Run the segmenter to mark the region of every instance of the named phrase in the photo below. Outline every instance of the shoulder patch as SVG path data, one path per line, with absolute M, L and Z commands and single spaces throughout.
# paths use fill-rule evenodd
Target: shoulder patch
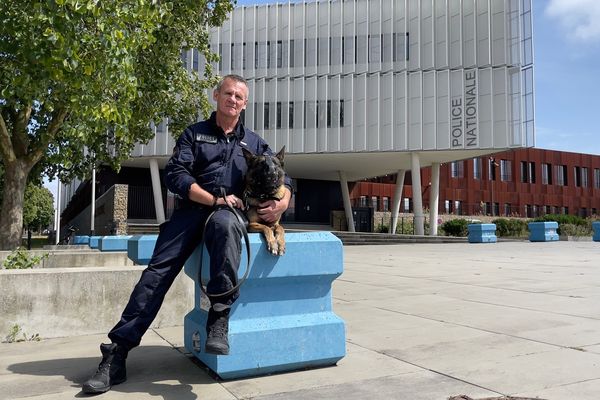
M 200 133 L 196 133 L 195 136 L 195 141 L 198 142 L 203 142 L 215 144 L 217 143 L 217 137 L 212 135 Z

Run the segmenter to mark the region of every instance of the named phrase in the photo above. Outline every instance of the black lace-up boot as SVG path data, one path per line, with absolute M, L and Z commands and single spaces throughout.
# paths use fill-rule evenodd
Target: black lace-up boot
M 126 381 L 126 366 L 127 350 L 113 342 L 112 344 L 101 344 L 100 347 L 103 357 L 101 362 L 97 370 L 93 376 L 83 384 L 83 393 L 102 393 L 108 391 L 112 386 Z
M 205 352 L 210 354 L 225 355 L 229 355 L 228 330 L 230 309 L 221 307 L 215 305 L 209 309 L 206 331 L 207 331 L 207 339 L 205 347 Z

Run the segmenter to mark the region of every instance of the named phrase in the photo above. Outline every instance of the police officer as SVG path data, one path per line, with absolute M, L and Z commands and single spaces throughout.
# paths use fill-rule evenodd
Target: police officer
M 241 253 L 242 229 L 236 217 L 226 206 L 243 208 L 242 196 L 245 174 L 247 167 L 242 151 L 243 147 L 255 154 L 272 153 L 265 141 L 254 132 L 243 126 L 239 118 L 248 101 L 248 89 L 245 79 L 236 75 L 226 75 L 212 92 L 217 107 L 209 119 L 189 126 L 180 137 L 165 170 L 167 187 L 182 199 L 170 219 L 161 226 L 152 258 L 133 291 L 120 320 L 108 335 L 112 343 L 100 345 L 103 358 L 95 374 L 82 385 L 84 393 L 101 393 L 126 380 L 126 359 L 129 351 L 138 345 L 157 314 L 166 293 L 185 262 L 201 241 L 204 227 L 206 223 L 204 240 L 210 257 L 210 279 L 206 288 L 209 294 L 225 293 L 236 285 Z M 240 293 L 236 291 L 223 297 L 211 297 L 211 307 L 208 312 L 206 353 L 228 354 L 228 320 L 231 306 Z M 286 194 L 283 199 L 263 202 L 258 212 L 266 223 L 275 222 L 287 208 L 291 195 L 291 180 L 285 176 Z M 213 216 L 207 221 L 208 216 L 215 210 Z M 220 196 L 222 187 L 226 196 Z

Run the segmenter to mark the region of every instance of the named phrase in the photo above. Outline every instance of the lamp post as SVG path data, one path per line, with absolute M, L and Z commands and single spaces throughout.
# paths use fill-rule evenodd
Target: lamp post
M 491 212 L 492 216 L 495 216 L 495 210 L 494 193 L 494 189 L 496 177 L 496 172 L 495 168 L 499 165 L 498 164 L 493 156 L 489 158 L 490 164 L 490 168 L 491 174 L 490 178 L 491 190 Z

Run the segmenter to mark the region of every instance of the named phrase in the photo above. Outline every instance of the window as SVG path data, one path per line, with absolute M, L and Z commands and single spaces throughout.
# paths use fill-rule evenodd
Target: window
M 450 164 L 451 169 L 451 177 L 454 178 L 463 178 L 464 176 L 463 165 L 463 161 L 455 161 Z
M 269 103 L 264 103 L 264 129 L 269 129 Z
M 521 182 L 524 183 L 534 183 L 536 182 L 535 175 L 535 163 L 533 162 L 521 161 L 520 166 L 521 164 Z
M 494 181 L 496 180 L 496 167 L 498 167 L 498 163 L 496 162 L 495 158 L 492 157 L 488 159 L 488 179 Z
M 219 45 L 219 71 L 222 71 L 223 69 L 223 45 L 221 42 Z
M 562 186 L 566 186 L 568 185 L 567 174 L 567 166 L 565 165 L 558 165 L 557 167 L 556 165 L 557 179 L 557 185 Z
M 581 186 L 585 188 L 589 187 L 589 181 L 588 168 L 586 167 L 582 167 L 581 170 Z
M 504 215 L 506 216 L 510 216 L 511 212 L 511 204 L 509 203 L 505 203 L 504 206 Z
M 245 70 L 246 70 L 247 66 L 246 61 L 246 47 L 247 43 L 244 42 L 243 44 L 242 55 L 242 69 Z
M 510 160 L 501 160 L 500 165 L 500 169 L 501 181 L 505 181 L 507 182 L 512 181 L 512 164 Z
M 253 121 L 254 125 L 258 126 L 258 103 L 254 102 L 256 103 L 253 103 Z
M 599 189 L 600 189 L 600 169 L 598 168 L 594 168 L 594 180 L 593 185 L 594 183 L 594 188 Z
M 458 200 L 455 200 L 454 204 L 455 210 L 455 214 L 458 215 L 462 215 L 462 201 Z
M 473 161 L 473 178 L 476 179 L 481 179 L 482 167 L 482 159 L 480 158 L 474 158 Z
M 543 163 L 542 166 L 542 184 L 551 185 L 552 183 L 552 165 L 550 164 Z
M 271 41 L 267 41 L 267 68 L 271 68 Z
M 343 127 L 344 125 L 344 100 L 340 100 L 340 127 Z
M 520 162 L 521 168 L 521 177 L 520 182 L 523 183 L 529 182 L 528 181 L 528 176 L 527 163 L 526 161 L 522 161 Z
M 378 197 L 376 196 L 372 196 L 371 199 L 371 204 L 372 208 L 376 211 L 378 210 Z
M 365 196 L 360 196 L 359 201 L 359 207 L 366 207 L 367 205 L 367 197 Z
M 389 211 L 389 198 L 387 197 L 383 197 L 382 200 L 382 211 Z
M 410 199 L 408 198 L 404 198 L 404 210 L 405 212 L 409 212 L 410 210 Z
M 292 67 L 294 67 L 294 40 L 290 40 L 289 48 L 290 56 L 289 66 Z
M 281 102 L 277 102 L 276 105 L 276 128 L 279 129 L 281 128 L 282 110 L 282 104 Z
M 281 68 L 283 65 L 283 43 L 280 39 L 278 42 L 277 40 L 277 68 Z
M 294 102 L 289 102 L 289 106 L 288 125 L 291 130 L 293 128 L 294 118 Z
M 576 166 L 574 168 L 574 184 L 576 187 L 580 187 L 581 185 L 581 168 Z
M 327 100 L 327 127 L 331 127 L 331 100 Z
M 452 201 L 450 200 L 445 200 L 444 203 L 444 207 L 445 213 L 450 214 L 452 210 Z

